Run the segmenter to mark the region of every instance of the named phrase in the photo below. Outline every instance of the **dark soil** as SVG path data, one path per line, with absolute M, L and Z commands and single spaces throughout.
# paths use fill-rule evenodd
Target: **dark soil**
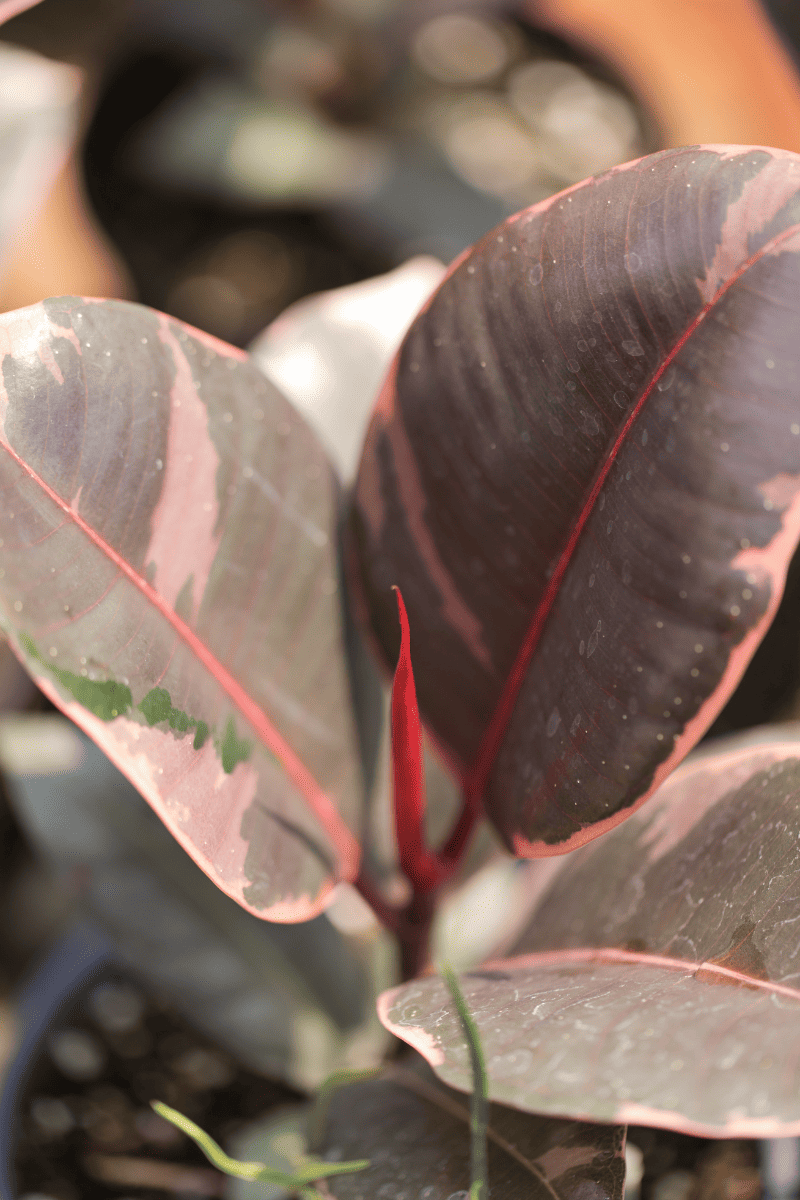
M 149 1101 L 159 1099 L 183 1112 L 222 1142 L 239 1127 L 270 1108 L 297 1101 L 298 1093 L 244 1069 L 172 1011 L 145 996 L 139 987 L 120 976 L 107 973 L 85 990 L 57 1024 L 36 1059 L 19 1106 L 18 1142 L 15 1158 L 17 1197 L 32 1195 L 49 1200 L 170 1200 L 220 1196 L 224 1177 L 211 1166 L 191 1141 L 152 1111 Z
M 627 1141 L 643 1151 L 644 1171 L 640 1187 L 640 1200 L 759 1200 L 764 1190 L 758 1167 L 758 1145 L 755 1141 L 739 1140 L 710 1140 L 644 1127 L 630 1126 Z
M 108 972 L 86 989 L 58 1022 L 35 1061 L 20 1103 L 15 1168 L 18 1200 L 172 1200 L 222 1196 L 224 1180 L 189 1140 L 152 1112 L 149 1102 L 158 1098 L 188 1115 L 223 1144 L 238 1128 L 271 1109 L 296 1102 L 300 1095 L 291 1089 L 246 1070 L 169 1009 L 145 995 L 138 985 L 117 974 Z M 711 1141 L 648 1128 L 630 1128 L 628 1139 L 643 1152 L 644 1170 L 640 1191 L 641 1200 L 759 1200 L 763 1192 L 754 1141 Z

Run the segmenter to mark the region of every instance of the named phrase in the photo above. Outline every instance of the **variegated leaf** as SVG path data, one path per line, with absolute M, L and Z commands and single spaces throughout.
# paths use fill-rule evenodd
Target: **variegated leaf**
M 0 488 L 0 624 L 47 695 L 97 742 L 151 803 L 173 833 L 217 884 L 251 911 L 274 920 L 302 920 L 319 911 L 335 878 L 352 878 L 357 869 L 362 783 L 345 654 L 336 544 L 337 482 L 314 435 L 243 353 L 148 309 L 121 302 L 59 299 L 0 317 Z

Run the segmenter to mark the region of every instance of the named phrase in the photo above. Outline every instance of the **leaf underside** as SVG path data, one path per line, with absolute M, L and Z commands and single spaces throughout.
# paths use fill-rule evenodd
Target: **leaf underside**
M 779 604 L 789 558 L 800 534 L 800 157 L 787 152 L 738 147 L 699 147 L 662 152 L 588 181 L 508 220 L 460 260 L 411 330 L 379 399 L 363 455 L 351 517 L 349 558 L 355 587 L 388 665 L 397 659 L 398 637 L 391 585 L 401 586 L 413 636 L 416 683 L 423 719 L 445 749 L 472 800 L 481 799 L 509 847 L 527 857 L 564 853 L 618 823 L 646 798 L 700 737 L 735 686 Z
M 309 429 L 242 353 L 139 305 L 66 298 L 0 317 L 3 392 L 0 398 L 0 624 L 43 690 L 90 735 L 148 799 L 175 836 L 219 886 L 253 912 L 280 921 L 314 916 L 335 878 L 354 876 L 359 858 L 355 835 L 363 798 L 341 624 L 336 547 L 337 485 L 323 453 Z
M 731 738 L 688 761 L 641 811 L 614 832 L 533 875 L 539 899 L 511 957 L 462 976 L 459 981 L 481 1036 L 492 1099 L 534 1111 L 589 1119 L 655 1125 L 707 1136 L 784 1136 L 800 1134 L 800 999 L 797 930 L 800 912 L 800 726 L 763 732 L 760 737 Z M 446 988 L 434 978 L 416 981 L 384 994 L 378 1006 L 387 1028 L 419 1049 L 448 1084 L 468 1089 L 471 1071 L 466 1046 Z

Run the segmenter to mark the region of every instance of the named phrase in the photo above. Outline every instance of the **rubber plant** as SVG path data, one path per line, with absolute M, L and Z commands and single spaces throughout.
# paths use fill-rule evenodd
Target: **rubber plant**
M 797 927 L 800 916 L 800 737 L 794 728 L 733 740 L 679 766 L 731 695 L 776 612 L 800 529 L 800 156 L 756 147 L 705 146 L 662 152 L 587 181 L 511 218 L 456 262 L 411 329 L 378 397 L 353 492 L 342 489 L 314 434 L 244 354 L 164 315 L 127 303 L 61 298 L 0 317 L 0 614 L 3 630 L 42 689 L 120 767 L 213 882 L 253 914 L 275 922 L 302 922 L 322 911 L 337 881 L 352 882 L 399 940 L 407 981 L 379 1001 L 382 1021 L 427 1058 L 445 1083 L 468 1089 L 471 1058 L 461 1015 L 438 976 L 426 974 L 431 918 L 479 820 L 488 817 L 513 856 L 542 857 L 526 928 L 505 958 L 461 976 L 460 984 L 484 1054 L 497 1145 L 526 1146 L 525 1185 L 570 1196 L 577 1176 L 618 1195 L 623 1127 L 630 1120 L 716 1136 L 800 1134 Z M 394 685 L 391 705 L 398 854 L 410 896 L 394 905 L 360 852 L 372 770 L 367 725 L 375 716 L 360 637 Z M 330 1111 L 338 1148 L 378 1172 L 329 1179 L 332 1195 L 368 1194 L 387 1167 L 374 1145 L 399 1138 L 397 1076 L 354 1084 L 347 1112 L 370 1111 L 374 1124 Z M 427 845 L 420 727 L 424 725 L 457 781 L 464 803 L 442 845 Z

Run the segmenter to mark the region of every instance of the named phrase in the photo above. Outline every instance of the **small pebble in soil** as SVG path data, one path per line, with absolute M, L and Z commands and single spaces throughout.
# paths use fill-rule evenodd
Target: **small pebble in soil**
M 696 1181 L 695 1173 L 684 1170 L 676 1170 L 665 1173 L 655 1184 L 652 1194 L 652 1200 L 686 1200 Z
M 84 1082 L 96 1079 L 102 1074 L 106 1059 L 102 1046 L 97 1040 L 85 1031 L 76 1029 L 65 1029 L 51 1036 L 49 1043 L 50 1057 L 63 1075 L 76 1082 Z
M 31 1116 L 36 1125 L 45 1136 L 55 1138 L 60 1137 L 71 1131 L 75 1124 L 75 1120 L 68 1106 L 60 1099 L 45 1097 L 33 1100 L 30 1110 Z
M 90 993 L 88 1001 L 89 1008 L 96 1021 L 106 1032 L 119 1034 L 127 1033 L 140 1027 L 145 1008 L 145 1001 L 140 992 L 128 984 L 106 982 L 99 985 Z
M 235 1077 L 235 1069 L 231 1060 L 200 1047 L 195 1047 L 186 1051 L 172 1061 L 173 1068 L 185 1076 L 190 1085 L 203 1089 L 213 1089 L 227 1086 Z

